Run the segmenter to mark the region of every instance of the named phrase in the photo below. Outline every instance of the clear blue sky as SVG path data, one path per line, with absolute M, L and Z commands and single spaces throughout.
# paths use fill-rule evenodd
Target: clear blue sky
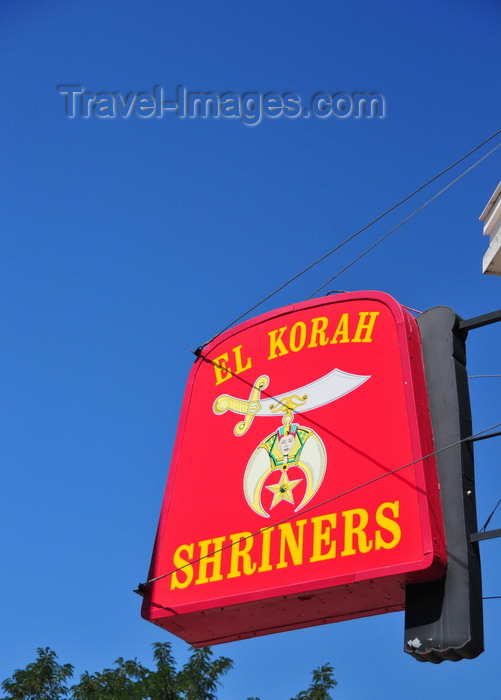
M 139 618 L 140 600 L 131 590 L 146 578 L 185 382 L 197 347 L 270 292 L 500 128 L 499 76 L 501 9 L 496 1 L 283 2 L 119 1 L 3 0 L 0 7 L 1 123 L 1 317 L 0 350 L 2 490 L 1 527 L 1 680 L 34 659 L 36 646 L 51 646 L 62 661 L 76 664 L 76 674 L 101 670 L 120 656 L 151 663 L 151 642 L 171 639 L 180 662 L 186 658 L 187 645 Z M 421 664 L 404 654 L 402 612 L 218 646 L 213 651 L 233 658 L 236 665 L 219 694 L 220 699 L 285 700 L 308 685 L 312 668 L 328 661 L 336 667 L 339 700 L 463 697 L 491 700 L 499 690 L 497 637 L 501 621 L 501 600 L 485 600 L 486 651 L 479 659 L 439 665 Z M 478 216 L 501 178 L 501 148 L 325 289 L 377 289 L 418 310 L 449 304 L 465 319 L 500 307 L 501 278 L 481 276 L 481 260 L 487 245 Z M 80 85 L 89 93 L 151 93 L 157 84 L 173 100 L 178 84 L 199 92 L 298 94 L 306 104 L 315 93 L 377 92 L 385 97 L 385 118 L 266 118 L 253 127 L 234 119 L 182 119 L 168 111 L 163 118 L 68 118 L 59 85 Z M 261 306 L 259 312 L 302 300 L 476 160 L 472 158 Z M 501 495 L 498 439 L 476 446 L 479 522 L 483 523 Z M 500 325 L 471 332 L 468 345 L 471 374 L 499 374 Z M 474 427 L 478 431 L 501 421 L 499 378 L 471 380 Z M 481 544 L 485 596 L 501 595 L 499 539 Z M 499 510 L 489 527 L 501 527 Z

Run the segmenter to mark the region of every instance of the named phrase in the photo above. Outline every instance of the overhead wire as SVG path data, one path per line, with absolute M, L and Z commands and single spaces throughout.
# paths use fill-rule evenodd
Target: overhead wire
M 462 443 L 485 439 L 501 434 L 499 433 L 483 435 L 501 426 L 501 422 L 450 444 L 418 459 L 397 468 L 335 496 L 303 510 L 303 515 L 308 512 L 356 491 L 404 469 Z M 213 556 L 230 548 L 241 542 L 259 535 L 264 531 L 292 520 L 296 516 L 292 515 L 272 525 L 261 529 L 242 538 L 236 542 L 227 544 L 211 553 L 193 560 L 171 571 L 148 580 L 137 587 L 140 592 L 146 585 L 169 576 L 185 568 L 201 561 L 206 557 Z M 203 361 L 211 364 L 223 370 L 236 378 L 240 381 L 252 388 L 253 384 L 241 376 L 234 373 L 230 367 L 224 367 L 217 362 L 202 354 L 202 349 L 200 348 L 195 354 Z M 485 529 L 497 508 L 501 503 L 501 498 L 483 527 Z M 269 398 L 277 398 L 265 391 L 263 393 Z
M 501 504 L 501 499 L 499 499 L 496 505 L 491 512 L 486 520 L 484 524 L 480 529 L 479 532 L 485 532 L 488 525 L 500 504 Z M 468 379 L 475 378 L 497 378 L 501 377 L 501 374 L 480 374 L 478 375 L 468 375 Z M 494 596 L 491 598 L 501 598 L 501 596 Z
M 501 133 L 501 129 L 499 129 L 450 165 L 428 180 L 422 185 L 400 200 L 361 228 L 356 231 L 322 256 L 301 270 L 269 294 L 235 318 L 228 324 L 217 334 L 199 346 L 198 351 L 210 342 L 216 337 L 230 328 L 242 319 L 285 288 L 304 274 L 322 262 L 358 236 L 381 220 L 451 170 L 469 157 Z M 386 237 L 404 223 L 406 219 L 385 236 Z M 497 147 L 484 157 L 489 156 Z M 415 213 L 425 206 L 424 205 L 415 212 Z M 475 165 L 482 160 L 481 158 Z M 373 245 L 367 252 L 374 247 Z M 350 265 L 354 264 L 355 260 Z
M 494 508 L 488 517 L 486 521 L 482 527 L 479 531 L 480 532 L 485 532 L 488 525 L 498 507 L 501 503 L 501 499 L 499 499 L 499 500 Z
M 477 375 L 468 375 L 468 377 L 469 379 L 474 378 L 497 378 L 501 377 L 501 374 L 481 374 Z
M 411 462 L 405 464 L 345 491 L 335 495 L 321 502 L 304 509 L 302 515 L 355 492 L 427 459 L 435 456 L 462 443 L 470 441 L 476 437 L 501 426 L 500 422 L 470 436 L 461 439 L 444 447 L 438 449 Z M 189 561 L 189 562 L 168 572 L 149 579 L 144 583 L 139 584 L 138 589 L 140 591 L 144 590 L 145 586 L 156 582 L 183 570 L 185 568 L 233 547 L 244 541 L 256 537 L 265 531 L 288 522 L 297 516 L 293 514 L 271 525 L 249 534 L 235 542 L 232 542 L 217 549 L 210 553 Z
M 256 304 L 240 315 L 220 331 L 221 334 L 294 281 L 386 216 L 452 169 L 501 133 L 501 128 L 459 159 L 360 229 L 351 235 L 324 255 L 306 267 Z M 446 186 L 385 234 L 306 298 L 309 299 L 352 266 L 387 238 L 394 232 L 456 183 L 499 148 L 501 142 L 450 182 Z M 499 423 L 437 450 L 414 461 L 401 466 L 344 492 L 336 495 L 304 510 L 304 514 L 376 482 L 464 442 L 469 441 L 501 425 Z M 138 586 L 143 591 L 145 586 L 169 576 L 208 557 L 216 554 L 234 546 L 243 540 L 255 537 L 266 530 L 290 521 L 295 515 L 291 515 L 275 524 L 250 534 L 238 541 L 230 543 L 211 553 L 193 560 L 169 572 L 150 579 Z M 486 521 L 482 529 L 484 531 L 501 502 L 500 499 Z M 491 377 L 501 377 L 497 375 L 470 375 L 470 378 Z M 202 349 L 209 341 L 197 348 L 196 354 L 200 357 Z M 501 596 L 488 596 L 483 599 L 490 599 L 501 598 Z
M 375 242 L 367 248 L 322 285 L 312 292 L 306 299 L 310 299 L 326 286 L 334 280 L 384 241 L 395 231 L 407 222 L 461 179 L 500 147 L 501 147 L 501 142 L 485 155 L 464 171 L 441 190 L 414 211 L 389 231 L 382 236 Z

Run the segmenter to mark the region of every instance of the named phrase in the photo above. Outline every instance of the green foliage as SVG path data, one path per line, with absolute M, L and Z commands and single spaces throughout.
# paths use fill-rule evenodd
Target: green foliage
M 215 693 L 220 677 L 224 675 L 232 668 L 233 664 L 231 659 L 224 657 L 212 660 L 213 652 L 209 647 L 205 648 L 193 649 L 192 653 L 188 661 L 178 675 L 179 687 L 182 693 L 181 697 L 187 700 L 215 700 L 216 696 Z
M 328 691 L 336 687 L 338 683 L 333 677 L 334 669 L 330 664 L 326 664 L 312 671 L 312 682 L 307 690 L 301 692 L 290 700 L 332 700 L 332 697 Z
M 47 648 L 37 650 L 37 660 L 27 665 L 25 669 L 17 669 L 10 678 L 3 681 L 1 687 L 7 694 L 0 700 L 217 700 L 216 690 L 221 680 L 233 667 L 233 661 L 226 657 L 214 658 L 211 648 L 192 649 L 189 659 L 178 672 L 170 644 L 166 642 L 153 644 L 154 670 L 149 670 L 136 660 L 116 659 L 114 667 L 92 674 L 86 672 L 80 676 L 80 682 L 69 688 L 66 684 L 73 676 L 72 664 L 59 665 L 55 652 Z M 312 683 L 307 691 L 303 691 L 292 700 L 332 700 L 328 692 L 338 684 L 334 679 L 332 666 L 326 664 L 313 671 Z
M 37 660 L 27 665 L 25 669 L 18 669 L 13 673 L 12 678 L 7 679 L 2 682 L 2 690 L 7 693 L 2 700 L 58 700 L 68 697 L 68 689 L 65 682 L 73 676 L 73 668 L 71 664 L 60 665 L 57 661 L 57 654 L 47 647 L 45 649 L 37 648 Z
M 153 643 L 153 654 L 156 664 L 156 670 L 149 673 L 148 677 L 145 684 L 146 690 L 146 697 L 150 697 L 154 700 L 178 700 L 179 696 L 178 689 L 178 675 L 175 661 L 172 655 L 171 646 L 169 643 L 157 643 Z
M 177 671 L 169 643 L 154 643 L 154 656 L 156 663 L 156 670 L 149 673 L 144 685 L 146 693 L 145 697 L 155 700 L 215 700 L 217 687 L 221 677 L 227 673 L 233 666 L 233 662 L 225 657 L 213 658 L 213 653 L 210 648 L 198 649 L 193 648 L 190 657 L 181 670 Z
M 71 688 L 71 700 L 119 700 L 123 698 L 129 700 L 143 700 L 144 695 L 143 690 L 144 680 L 148 677 L 149 671 L 135 660 L 130 662 L 120 658 L 115 662 L 117 669 L 104 669 L 102 673 L 90 674 L 86 671 L 81 677 L 80 683 Z

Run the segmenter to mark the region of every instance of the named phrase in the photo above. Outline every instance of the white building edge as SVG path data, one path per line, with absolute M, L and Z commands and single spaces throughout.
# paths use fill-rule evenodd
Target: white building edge
M 490 236 L 490 244 L 483 258 L 483 274 L 501 275 L 501 182 L 500 182 L 478 219 L 484 223 L 483 234 Z

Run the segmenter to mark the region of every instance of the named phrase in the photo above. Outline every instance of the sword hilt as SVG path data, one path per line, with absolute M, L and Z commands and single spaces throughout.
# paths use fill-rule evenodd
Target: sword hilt
M 213 405 L 214 412 L 218 414 L 223 414 L 228 410 L 245 415 L 244 420 L 236 424 L 234 428 L 234 434 L 240 436 L 247 432 L 255 416 L 261 411 L 262 406 L 259 400 L 261 391 L 269 384 L 269 378 L 264 375 L 257 379 L 251 391 L 248 402 L 228 395 L 222 395 L 217 398 Z

